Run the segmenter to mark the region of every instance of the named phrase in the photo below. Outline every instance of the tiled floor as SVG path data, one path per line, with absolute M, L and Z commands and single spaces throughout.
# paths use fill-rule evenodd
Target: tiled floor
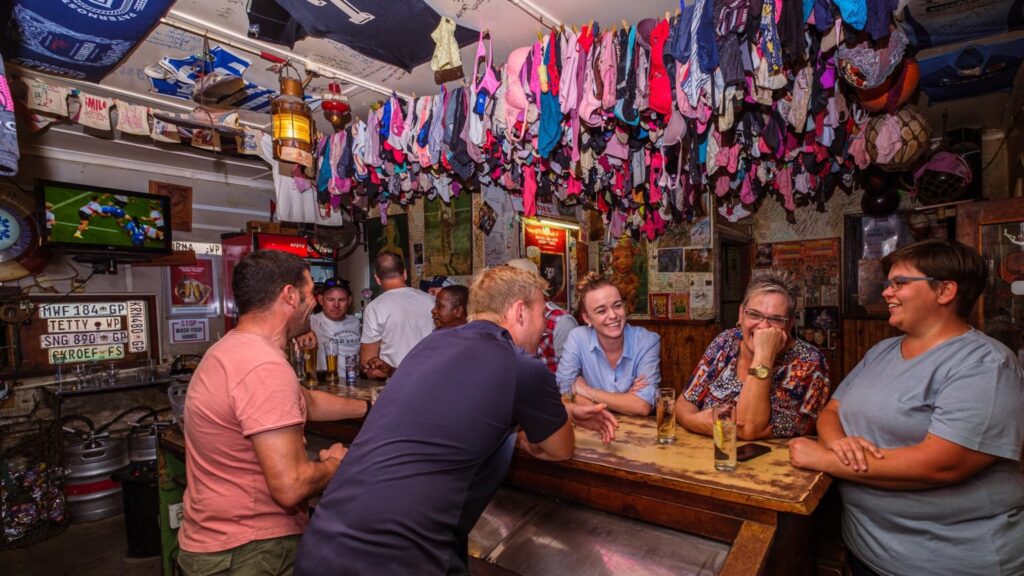
M 141 559 L 125 557 L 127 546 L 123 514 L 103 520 L 82 524 L 72 524 L 64 533 L 26 548 L 0 552 L 0 573 L 12 576 L 161 576 L 161 561 L 159 556 Z

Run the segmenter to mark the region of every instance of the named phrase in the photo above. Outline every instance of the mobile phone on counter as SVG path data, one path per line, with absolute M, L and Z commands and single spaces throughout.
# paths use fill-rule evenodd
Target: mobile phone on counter
M 765 445 L 753 443 L 747 443 L 737 447 L 736 458 L 738 462 L 744 462 L 767 453 L 771 451 L 771 447 Z

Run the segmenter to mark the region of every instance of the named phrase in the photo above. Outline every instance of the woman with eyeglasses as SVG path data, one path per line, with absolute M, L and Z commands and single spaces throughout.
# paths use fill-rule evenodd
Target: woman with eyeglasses
M 1020 466 L 1024 427 L 1024 374 L 1014 354 L 998 341 L 969 326 L 967 318 L 986 285 L 986 263 L 974 249 L 953 241 L 927 240 L 897 250 L 881 260 L 890 324 L 904 333 L 876 344 L 842 382 L 817 422 L 818 440 L 796 439 L 790 443 L 791 462 L 798 467 L 825 472 L 837 478 L 844 509 L 842 524 L 849 566 L 855 576 L 879 574 L 952 574 L 963 575 L 1024 574 L 1024 472 Z
M 827 400 L 829 391 L 828 370 L 824 356 L 816 347 L 793 336 L 797 289 L 795 280 L 785 272 L 770 270 L 755 275 L 748 286 L 740 310 L 740 317 L 736 327 L 722 332 L 708 347 L 691 376 L 690 382 L 677 400 L 675 417 L 682 426 L 694 433 L 711 435 L 713 430 L 711 408 L 722 403 L 736 403 L 737 438 L 748 440 L 769 437 L 792 437 L 812 432 L 818 413 Z

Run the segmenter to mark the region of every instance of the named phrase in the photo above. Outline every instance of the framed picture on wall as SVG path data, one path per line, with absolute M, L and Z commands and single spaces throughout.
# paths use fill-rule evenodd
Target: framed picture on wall
M 957 240 L 977 249 L 985 261 L 988 274 L 987 286 L 974 313 L 972 322 L 986 333 L 1004 343 L 1013 350 L 1024 349 L 1024 329 L 1020 328 L 1024 320 L 1024 203 L 1017 199 L 968 203 L 960 206 L 957 227 Z
M 571 300 L 568 278 L 569 250 L 569 229 L 531 220 L 525 220 L 523 224 L 523 246 L 526 257 L 536 265 L 542 276 L 549 284 L 548 298 L 554 303 L 567 308 Z
M 670 311 L 669 307 L 670 297 L 669 293 L 655 293 L 649 295 L 650 301 L 650 312 L 653 319 L 666 319 L 670 318 Z
M 170 197 L 171 213 L 171 230 L 192 231 L 192 187 L 156 181 L 149 181 L 149 193 Z
M 197 258 L 195 264 L 166 266 L 168 312 L 170 316 L 210 317 L 218 315 L 220 311 L 220 300 L 218 288 L 218 263 L 212 258 Z
M 399 255 L 403 260 L 406 266 L 407 276 L 413 279 L 411 265 L 417 254 L 410 258 L 409 247 L 409 230 L 408 215 L 404 213 L 388 215 L 386 224 L 382 224 L 379 218 L 369 218 L 366 222 L 369 262 L 372 263 L 380 252 L 388 251 Z M 373 273 L 370 273 L 370 288 L 375 295 L 380 293 L 380 288 Z
M 898 248 L 928 238 L 953 238 L 956 230 L 956 216 L 954 212 L 941 210 L 898 212 L 883 218 L 876 218 L 860 215 L 847 215 L 844 224 L 842 262 L 844 279 L 840 296 L 843 316 L 847 318 L 872 319 L 888 318 L 887 306 L 881 295 L 884 277 L 881 266 L 881 258 Z M 832 293 L 819 294 L 821 305 L 826 305 L 826 299 L 832 299 Z

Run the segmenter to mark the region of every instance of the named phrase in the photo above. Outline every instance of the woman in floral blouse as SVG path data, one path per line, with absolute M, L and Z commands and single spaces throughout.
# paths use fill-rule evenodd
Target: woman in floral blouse
M 747 287 L 737 326 L 721 333 L 709 346 L 692 374 L 689 384 L 677 401 L 676 416 L 681 425 L 693 432 L 710 436 L 712 432 L 711 407 L 724 403 L 736 403 L 737 437 L 748 440 L 769 437 L 793 437 L 813 432 L 818 413 L 827 401 L 830 387 L 825 357 L 817 348 L 793 336 L 796 301 L 796 284 L 792 277 L 784 272 L 770 270 L 755 276 Z

